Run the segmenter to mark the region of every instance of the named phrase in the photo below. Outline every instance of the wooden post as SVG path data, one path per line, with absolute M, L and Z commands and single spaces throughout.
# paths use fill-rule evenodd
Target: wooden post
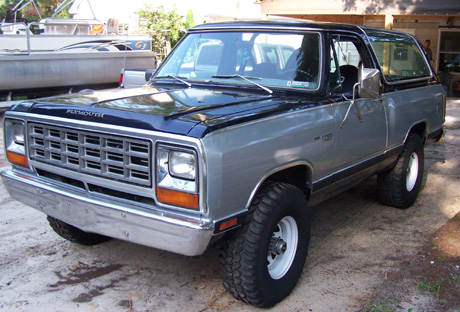
M 385 29 L 387 29 L 392 30 L 393 28 L 394 19 L 393 15 L 388 14 L 386 15 L 385 16 Z
M 382 70 L 384 75 L 388 75 L 390 74 L 391 62 L 391 45 L 388 41 L 384 43 L 383 58 L 383 66 Z M 387 14 L 386 16 L 385 14 L 385 29 L 387 29 L 392 30 L 394 21 L 393 15 L 391 15 Z

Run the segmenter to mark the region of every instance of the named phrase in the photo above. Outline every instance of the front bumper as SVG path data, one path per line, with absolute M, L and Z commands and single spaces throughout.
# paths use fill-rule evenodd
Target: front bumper
M 207 222 L 174 214 L 169 214 L 151 209 L 136 207 L 122 201 L 118 202 L 110 198 L 99 198 L 77 189 L 63 185 L 56 185 L 45 181 L 32 174 L 23 173 L 12 170 L 6 170 L 1 173 L 2 180 L 11 197 L 46 214 L 76 227 L 82 230 L 176 253 L 189 256 L 194 256 L 202 254 L 208 246 L 214 233 L 214 227 L 212 222 Z

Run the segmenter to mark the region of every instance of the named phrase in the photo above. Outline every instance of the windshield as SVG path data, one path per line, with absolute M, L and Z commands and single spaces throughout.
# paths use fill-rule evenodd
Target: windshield
M 314 90 L 318 88 L 320 68 L 320 37 L 318 33 L 304 33 L 300 34 L 288 33 L 246 32 L 211 32 L 209 33 L 191 33 L 179 44 L 157 72 L 154 78 L 175 77 L 192 82 L 228 82 L 230 78 L 233 84 L 238 83 L 246 83 L 250 80 L 260 85 Z

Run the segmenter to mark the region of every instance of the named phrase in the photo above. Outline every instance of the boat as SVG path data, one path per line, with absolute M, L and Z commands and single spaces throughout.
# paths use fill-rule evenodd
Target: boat
M 39 21 L 27 24 L 21 21 L 5 22 L 0 23 L 0 76 L 4 77 L 0 83 L 0 99 L 9 101 L 18 96 L 32 98 L 53 94 L 77 91 L 83 89 L 96 89 L 114 87 L 118 86 L 121 72 L 123 68 L 152 68 L 155 64 L 155 54 L 152 50 L 151 37 L 147 35 L 128 34 L 124 28 L 120 31 L 116 19 L 109 19 L 106 24 L 96 19 L 67 19 L 57 18 L 53 16 Z

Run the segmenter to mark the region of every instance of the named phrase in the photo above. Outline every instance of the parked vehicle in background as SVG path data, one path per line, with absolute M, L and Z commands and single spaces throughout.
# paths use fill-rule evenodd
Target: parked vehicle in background
M 71 241 L 88 245 L 102 242 L 111 237 L 190 256 L 200 255 L 214 242 L 221 241 L 221 273 L 224 287 L 236 298 L 259 307 L 273 306 L 288 296 L 297 283 L 305 264 L 310 237 L 310 207 L 356 185 L 367 178 L 377 175 L 379 201 L 387 205 L 405 209 L 414 203 L 421 188 L 424 169 L 424 146 L 440 139 L 443 133 L 446 97 L 416 39 L 405 33 L 342 24 L 260 21 L 206 24 L 192 28 L 160 66 L 146 85 L 140 88 L 119 89 L 60 96 L 19 103 L 4 114 L 5 150 L 13 169 L 2 171 L 3 182 L 12 197 L 45 213 L 51 226 L 57 234 Z
M 120 76 L 119 87 L 124 88 L 130 88 L 139 87 L 145 85 L 149 80 L 152 76 L 155 71 L 154 67 L 151 69 L 139 68 L 137 69 L 122 69 Z
M 187 74 L 192 67 L 194 74 L 198 77 L 203 76 L 205 77 L 211 73 L 215 72 L 219 64 L 222 53 L 223 45 L 221 44 L 210 41 L 201 45 L 197 53 L 196 61 L 183 65 L 179 74 L 183 73 Z M 288 58 L 293 52 L 293 48 L 288 45 L 275 45 L 263 43 L 256 43 L 253 48 L 254 58 L 258 64 L 269 64 L 270 68 L 266 68 L 266 70 L 274 70 L 281 71 L 285 65 Z M 147 83 L 154 73 L 156 69 L 151 69 L 123 69 L 120 78 L 120 87 L 129 88 L 142 86 Z
M 110 18 L 106 24 L 96 19 L 66 19 L 51 17 L 28 24 L 20 22 L 10 23 L 4 22 L 0 23 L 0 76 L 9 78 L 4 80 L 0 84 L 0 99 L 9 101 L 16 98 L 33 98 L 77 91 L 84 89 L 97 89 L 114 87 L 118 86 L 121 68 L 145 68 L 154 66 L 155 53 L 151 51 L 152 47 L 150 35 L 128 34 L 128 31 L 120 31 L 117 19 Z M 69 4 L 73 1 L 65 1 Z

